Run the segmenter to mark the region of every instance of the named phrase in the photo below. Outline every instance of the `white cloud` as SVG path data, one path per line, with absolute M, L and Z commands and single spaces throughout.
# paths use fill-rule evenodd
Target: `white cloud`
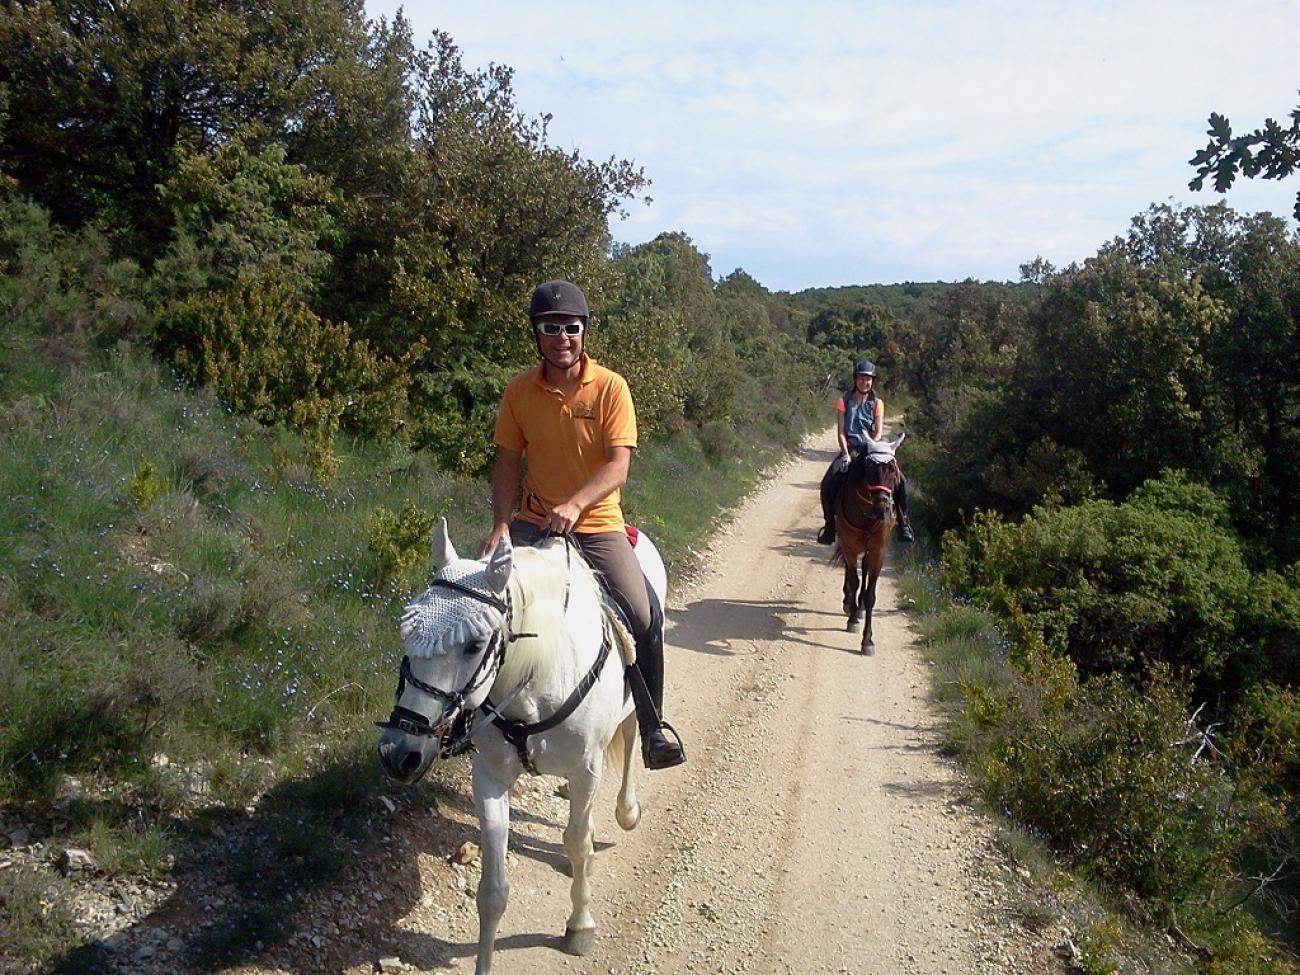
M 771 289 L 909 279 L 1016 278 L 1019 264 L 1039 253 L 1058 264 L 1085 259 L 1153 201 L 1210 204 L 1220 197 L 1185 189 L 1193 173 L 1185 161 L 1202 145 L 1209 111 L 1227 113 L 1239 130 L 1288 113 L 1297 101 L 1294 44 L 1300 13 L 1288 0 L 1234 2 L 1230 18 L 1217 0 L 1168 0 L 1095 3 L 887 2 L 599 3 L 581 0 L 560 5 L 484 0 L 454 8 L 407 10 L 418 38 L 442 28 L 461 46 L 467 66 L 501 63 L 514 67 L 516 102 L 528 114 L 552 113 L 552 141 L 593 158 L 631 158 L 653 179 L 651 208 L 634 205 L 615 236 L 635 243 L 663 230 L 682 230 L 711 255 L 715 274 L 742 266 Z M 1227 200 L 1241 210 L 1267 208 L 1288 215 L 1300 180 L 1278 183 L 1240 182 Z M 390 0 L 368 0 L 371 15 L 395 10 Z

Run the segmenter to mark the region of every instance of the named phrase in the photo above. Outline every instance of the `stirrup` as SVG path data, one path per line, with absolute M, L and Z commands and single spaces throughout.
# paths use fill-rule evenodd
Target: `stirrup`
M 685 763 L 687 756 L 681 737 L 669 723 L 661 720 L 658 727 L 652 730 L 657 732 L 667 741 L 667 735 L 662 734 L 666 731 L 671 734 L 677 746 L 678 754 L 671 759 L 652 762 L 651 759 L 649 742 L 643 732 L 641 739 L 643 763 L 647 769 L 656 770 L 671 768 Z

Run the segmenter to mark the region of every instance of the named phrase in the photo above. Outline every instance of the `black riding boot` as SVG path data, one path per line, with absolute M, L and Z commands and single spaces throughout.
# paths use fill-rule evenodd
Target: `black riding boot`
M 672 727 L 662 719 L 663 695 L 663 619 L 656 596 L 651 592 L 652 623 L 646 634 L 636 640 L 637 663 L 627 669 L 627 676 L 636 709 L 645 766 L 650 769 L 662 769 L 676 766 L 685 762 L 686 754 L 680 738 Z
M 916 539 L 908 517 L 907 508 L 906 479 L 901 479 L 894 493 L 894 504 L 897 516 L 900 538 L 907 543 L 914 543 Z
M 837 458 L 832 464 L 822 479 L 820 487 L 820 497 L 824 520 L 824 525 L 819 531 L 816 539 L 818 543 L 827 545 L 835 543 L 836 534 L 834 508 L 834 501 L 844 477 L 845 468 L 841 459 Z

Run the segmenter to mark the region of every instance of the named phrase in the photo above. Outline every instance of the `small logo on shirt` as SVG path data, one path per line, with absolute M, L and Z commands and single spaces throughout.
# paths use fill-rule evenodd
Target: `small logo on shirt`
M 575 403 L 572 408 L 572 414 L 575 419 L 592 420 L 596 420 L 596 415 L 593 404 L 587 403 Z

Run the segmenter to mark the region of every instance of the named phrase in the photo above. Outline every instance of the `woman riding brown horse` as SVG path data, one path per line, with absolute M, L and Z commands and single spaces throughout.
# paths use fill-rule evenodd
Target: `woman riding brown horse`
M 894 453 L 906 434 L 891 442 L 879 441 L 868 444 L 851 463 L 847 475 L 834 501 L 837 545 L 833 560 L 842 562 L 845 569 L 844 592 L 844 611 L 848 616 L 847 631 L 857 632 L 863 613 L 866 620 L 861 647 L 862 654 L 873 655 L 872 617 L 877 581 L 884 563 L 895 518 L 893 495 L 902 477 Z

